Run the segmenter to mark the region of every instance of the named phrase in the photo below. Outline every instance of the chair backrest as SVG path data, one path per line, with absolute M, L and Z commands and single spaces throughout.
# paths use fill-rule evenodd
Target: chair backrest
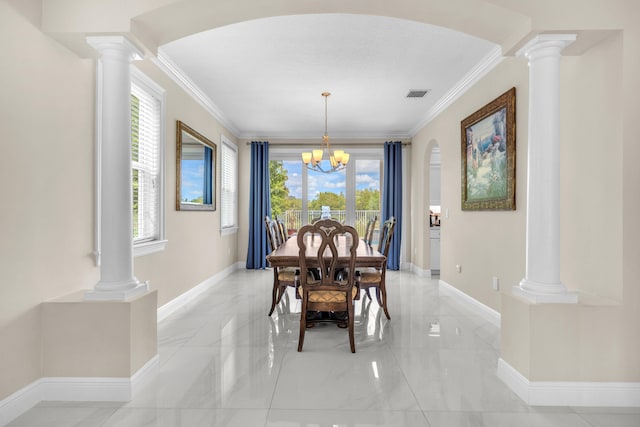
M 282 243 L 279 236 L 279 233 L 276 222 L 273 220 L 271 220 L 269 216 L 265 216 L 265 219 L 264 219 L 267 236 L 271 247 L 271 251 L 273 251 L 279 247 Z
M 367 245 L 371 246 L 373 241 L 373 236 L 375 228 L 375 226 L 377 222 L 377 215 L 370 219 L 366 227 L 364 239 L 367 244 Z
M 281 219 L 277 218 L 275 220 L 278 227 L 280 242 L 283 243 L 287 240 L 287 235 L 286 228 L 283 221 Z
M 355 228 L 331 219 L 325 219 L 312 224 L 303 226 L 298 232 L 297 239 L 299 249 L 300 271 L 308 271 L 306 256 L 308 243 L 312 242 L 313 246 L 318 246 L 317 255 L 317 265 L 323 290 L 330 288 L 342 290 L 351 289 L 355 280 L 355 265 L 357 249 L 359 242 L 359 237 Z M 347 282 L 336 280 L 336 273 L 339 267 L 338 250 L 337 244 L 344 245 L 350 255 L 347 270 Z M 301 273 L 300 280 L 302 286 L 307 285 L 307 275 Z M 340 268 L 344 268 L 343 264 Z
M 381 233 L 378 247 L 378 251 L 387 257 L 389 252 L 390 244 L 392 238 L 396 223 L 396 219 L 392 216 L 382 224 L 380 232 Z

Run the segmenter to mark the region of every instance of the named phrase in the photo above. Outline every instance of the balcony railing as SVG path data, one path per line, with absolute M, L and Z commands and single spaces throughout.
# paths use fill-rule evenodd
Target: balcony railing
M 295 233 L 301 226 L 308 224 L 321 217 L 321 210 L 309 210 L 306 217 L 303 222 L 302 210 L 288 210 L 277 216 L 284 222 L 290 234 Z M 359 235 L 363 237 L 366 229 L 367 223 L 375 216 L 379 217 L 375 227 L 373 241 L 377 244 L 377 237 L 379 233 L 380 223 L 380 210 L 355 210 L 356 215 L 355 224 L 348 225 L 354 225 Z M 346 221 L 346 210 L 331 210 L 331 218 L 341 222 Z

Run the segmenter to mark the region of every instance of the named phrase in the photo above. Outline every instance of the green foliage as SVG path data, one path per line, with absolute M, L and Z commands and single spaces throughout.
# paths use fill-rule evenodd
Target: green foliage
M 283 161 L 270 161 L 270 183 L 272 215 L 272 217 L 281 216 L 291 202 L 290 203 L 289 189 L 285 186 L 288 179 L 288 174 L 286 169 L 284 168 Z
M 356 190 L 356 210 L 380 210 L 380 190 L 362 189 L 364 190 Z
M 346 210 L 346 198 L 344 193 L 337 194 L 332 192 L 319 192 L 317 198 L 309 202 L 309 210 L 320 210 L 322 206 L 329 206 L 331 210 Z

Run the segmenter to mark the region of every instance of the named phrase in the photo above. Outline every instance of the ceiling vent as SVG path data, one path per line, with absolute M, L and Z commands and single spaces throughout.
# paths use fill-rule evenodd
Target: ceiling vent
M 408 98 L 422 98 L 431 91 L 429 90 L 410 90 L 406 96 Z

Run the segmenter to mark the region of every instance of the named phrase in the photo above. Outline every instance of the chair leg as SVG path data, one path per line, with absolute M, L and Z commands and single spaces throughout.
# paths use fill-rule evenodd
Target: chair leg
M 347 322 L 348 320 L 348 326 L 350 346 L 351 352 L 354 353 L 356 352 L 355 348 L 354 331 L 354 309 L 353 304 L 349 304 L 347 308 L 348 310 L 348 317 Z
M 383 302 L 379 305 L 381 305 L 388 320 L 389 319 L 390 321 L 390 317 L 387 306 L 387 300 L 386 289 L 383 281 L 380 287 L 378 294 L 379 298 L 378 301 L 380 301 L 380 295 Z
M 280 285 L 278 291 L 278 293 L 276 305 L 280 303 L 283 296 L 286 291 L 287 287 L 287 285 Z
M 304 305 L 304 297 L 302 306 L 300 322 L 300 330 L 299 335 L 298 352 L 301 352 L 302 350 L 306 328 L 306 322 L 307 308 L 305 303 Z
M 272 294 L 272 303 L 268 316 L 271 316 L 275 308 L 275 307 L 279 301 L 278 294 L 279 287 L 275 282 L 273 287 Z
M 376 295 L 377 301 L 379 305 L 379 306 L 383 306 L 382 300 L 381 299 L 381 295 L 380 288 L 378 287 L 376 287 Z
M 273 267 L 274 280 L 273 282 L 272 299 L 272 303 L 268 316 L 271 316 L 274 310 L 278 302 L 279 304 L 278 291 L 280 284 L 278 278 L 278 273 L 277 268 Z

